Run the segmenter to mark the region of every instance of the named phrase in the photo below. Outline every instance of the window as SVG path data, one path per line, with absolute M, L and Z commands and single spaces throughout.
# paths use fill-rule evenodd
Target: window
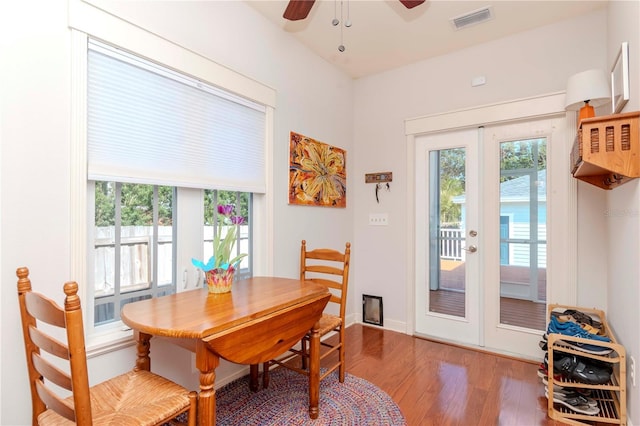
M 127 303 L 177 292 L 177 259 L 175 242 L 180 240 L 174 215 L 177 205 L 177 188 L 164 186 L 97 181 L 94 185 L 94 202 L 95 206 L 93 239 L 94 325 L 98 326 L 120 321 L 119 311 Z M 244 218 L 235 246 L 236 253 L 249 253 L 241 262 L 236 279 L 252 277 L 251 258 L 251 204 L 252 194 L 243 192 L 204 190 L 203 260 L 213 255 L 212 245 L 217 217 L 217 206 L 223 204 L 233 204 L 238 215 Z M 186 221 L 184 226 L 198 227 L 196 221 Z
M 87 350 L 90 356 L 110 350 L 129 341 L 128 332 L 121 330 L 119 320 L 94 327 L 94 245 L 95 189 L 94 182 L 114 182 L 157 185 L 175 188 L 173 219 L 176 226 L 175 259 L 176 291 L 181 291 L 202 280 L 190 263 L 192 257 L 203 257 L 203 222 L 203 189 L 213 189 L 251 193 L 250 273 L 269 274 L 274 266 L 269 255 L 272 245 L 271 212 L 274 198 L 265 178 L 272 174 L 271 158 L 276 91 L 254 79 L 243 75 L 208 58 L 126 22 L 87 3 L 69 2 L 69 25 L 71 29 L 71 123 L 70 210 L 71 220 L 70 275 L 79 282 L 86 315 Z M 129 113 L 127 102 L 137 102 L 152 91 L 132 80 L 126 80 L 125 94 L 111 98 L 100 96 L 101 100 L 113 99 L 126 104 L 105 110 L 122 123 L 127 116 L 136 127 L 106 127 L 112 123 L 95 120 L 110 116 L 97 108 L 92 77 L 90 58 L 99 44 L 103 47 L 101 64 L 117 65 L 117 70 L 129 65 L 148 76 L 162 75 L 161 79 L 154 78 L 154 82 L 181 83 L 181 89 L 156 89 L 162 93 L 188 93 L 204 101 L 215 95 L 218 106 L 230 108 L 233 114 L 218 113 L 215 131 L 199 132 L 200 136 L 216 135 L 215 149 L 201 138 L 185 137 L 175 138 L 175 130 L 190 130 L 202 120 L 179 114 L 171 115 L 168 109 L 141 109 L 137 112 Z M 176 117 L 184 118 L 181 124 L 172 130 L 152 136 L 130 138 L 132 134 L 140 135 L 155 126 L 140 127 L 151 110 L 158 121 L 155 129 L 164 129 Z M 110 167 L 98 155 L 94 148 L 109 146 L 102 143 L 94 144 L 96 140 L 120 142 L 122 148 L 109 151 L 121 155 L 111 157 Z M 199 108 L 195 112 L 203 112 L 207 123 L 213 116 L 210 109 Z M 173 172 L 153 176 L 146 167 L 155 166 L 156 170 Z M 162 152 L 174 161 L 156 161 L 155 155 Z M 141 141 L 145 142 L 136 152 L 132 143 Z M 108 135 L 96 133 L 100 129 L 109 129 Z M 183 165 L 182 169 L 173 174 L 175 165 Z M 185 221 L 193 224 L 196 228 L 183 227 Z M 169 117 L 161 117 L 158 112 L 169 112 Z M 246 120 L 238 120 L 237 115 L 243 113 Z M 209 176 L 210 171 L 218 171 L 215 177 Z M 146 102 L 151 108 L 158 104 Z M 177 106 L 179 112 L 186 109 Z
M 194 288 L 194 282 L 189 280 L 191 258 L 207 259 L 211 256 L 218 204 L 233 204 L 246 221 L 240 228 L 235 251 L 250 254 L 241 261 L 238 279 L 253 275 L 252 210 L 254 194 L 263 195 L 265 191 L 266 110 L 264 106 L 153 62 L 100 42 L 89 40 L 87 54 L 87 200 L 89 207 L 89 230 L 88 282 L 93 283 L 88 294 L 94 300 L 93 327 L 119 325 L 121 307 L 127 303 Z
M 119 312 L 125 303 L 163 295 L 175 292 L 175 261 L 174 244 L 176 233 L 173 219 L 175 188 L 153 185 L 127 184 L 100 181 L 95 183 L 94 274 L 94 324 L 98 325 L 119 320 Z
M 248 193 L 226 191 L 208 190 L 204 190 L 204 204 L 205 208 L 204 223 L 204 252 L 203 261 L 206 262 L 213 254 L 213 242 L 216 235 L 218 219 L 217 206 L 226 204 L 235 206 L 235 214 L 242 217 L 244 219 L 243 223 L 239 226 L 239 230 L 234 248 L 236 253 L 230 257 L 234 257 L 242 253 L 246 253 L 249 255 L 241 260 L 240 267 L 235 275 L 235 279 L 244 279 L 252 276 L 251 259 L 252 248 L 251 239 L 252 219 L 251 221 L 252 202 L 252 194 Z

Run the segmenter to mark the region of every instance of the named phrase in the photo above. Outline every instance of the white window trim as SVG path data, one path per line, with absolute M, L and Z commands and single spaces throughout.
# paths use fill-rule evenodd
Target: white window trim
M 267 192 L 254 197 L 254 210 L 259 212 L 254 223 L 254 275 L 270 275 L 273 270 L 273 260 L 265 255 L 273 252 L 273 168 L 272 163 L 273 125 L 276 94 L 275 90 L 241 74 L 220 65 L 200 55 L 122 20 L 80 0 L 69 0 L 69 25 L 71 29 L 71 122 L 70 219 L 71 223 L 70 250 L 70 276 L 80 283 L 88 283 L 88 254 L 90 250 L 88 238 L 89 214 L 87 194 L 87 46 L 89 36 L 126 49 L 131 52 L 187 74 L 266 106 L 265 154 Z M 80 285 L 79 293 L 84 305 L 86 343 L 88 356 L 95 356 L 132 344 L 132 332 L 120 323 L 101 331 L 96 330 L 93 326 L 93 301 L 87 299 L 89 293 L 86 285 Z

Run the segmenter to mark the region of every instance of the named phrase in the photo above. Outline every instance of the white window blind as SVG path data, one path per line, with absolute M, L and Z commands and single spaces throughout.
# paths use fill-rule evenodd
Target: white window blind
M 89 44 L 88 77 L 88 179 L 200 188 L 208 188 L 259 193 L 266 192 L 265 173 L 265 107 L 151 62 L 92 40 Z

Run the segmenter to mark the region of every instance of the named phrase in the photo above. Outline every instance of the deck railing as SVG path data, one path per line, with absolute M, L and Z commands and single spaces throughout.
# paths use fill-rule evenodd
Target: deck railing
M 454 260 L 463 260 L 465 251 L 462 249 L 465 238 L 462 229 L 440 229 L 440 255 L 441 259 Z

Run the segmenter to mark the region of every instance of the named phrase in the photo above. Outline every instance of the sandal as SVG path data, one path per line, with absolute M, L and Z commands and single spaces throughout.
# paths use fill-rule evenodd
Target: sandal
M 554 392 L 553 402 L 561 404 L 573 411 L 583 414 L 588 415 L 595 415 L 599 413 L 600 409 L 596 406 L 592 406 L 580 403 L 580 398 L 564 397 Z M 548 392 L 545 388 L 545 397 L 549 398 Z
M 569 392 L 574 393 L 594 401 L 591 397 L 592 394 L 591 389 L 583 388 L 572 388 L 564 387 L 561 385 L 553 383 L 554 392 L 559 392 L 564 393 Z M 542 377 L 542 382 L 547 388 L 548 384 L 548 378 L 546 375 Z
M 571 315 L 577 322 L 587 324 L 595 327 L 600 328 L 602 324 L 589 315 L 577 310 L 573 309 L 568 309 L 564 311 L 564 315 Z

